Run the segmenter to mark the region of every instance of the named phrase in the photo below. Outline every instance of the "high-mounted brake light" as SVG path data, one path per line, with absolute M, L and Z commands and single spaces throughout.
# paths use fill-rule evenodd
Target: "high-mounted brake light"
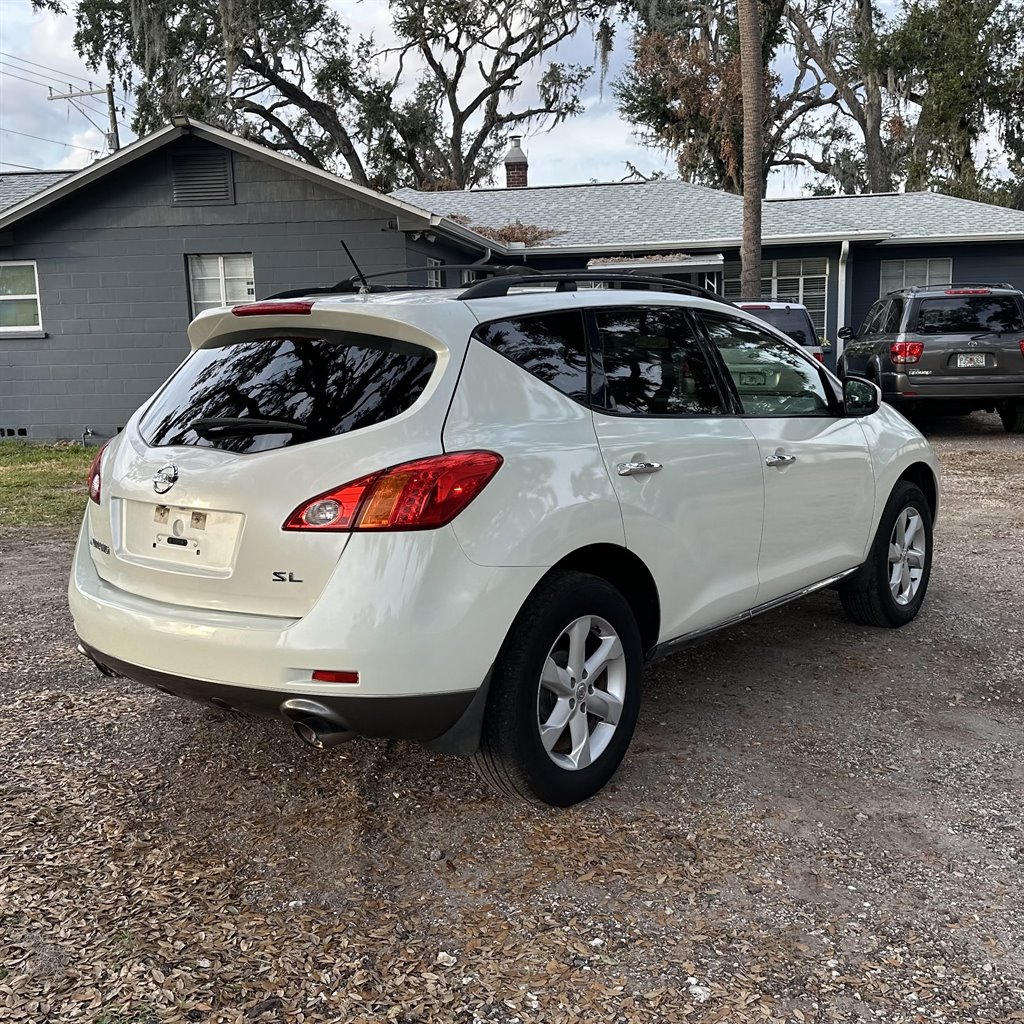
M 949 295 L 982 295 L 991 294 L 991 289 L 985 288 L 962 288 L 960 289 L 949 289 L 945 290 L 944 294 Z
M 283 524 L 283 530 L 306 530 L 327 532 L 350 531 L 381 531 L 433 529 L 448 524 L 475 499 L 501 466 L 503 457 L 491 451 L 465 451 L 430 457 L 394 466 L 381 472 L 365 476 L 313 497 L 296 508 Z
M 754 305 L 756 304 L 741 304 L 739 308 L 746 310 L 768 310 L 772 307 L 766 304 Z
M 231 311 L 233 316 L 293 315 L 310 315 L 313 305 L 313 301 L 266 301 L 234 306 Z
M 901 341 L 890 344 L 890 356 L 893 363 L 900 364 L 908 364 L 917 363 L 923 353 L 925 347 L 923 342 L 916 342 Z
M 101 480 L 102 462 L 105 451 L 109 441 L 101 446 L 94 457 L 89 468 L 87 479 L 88 491 L 90 500 L 97 504 L 101 504 Z

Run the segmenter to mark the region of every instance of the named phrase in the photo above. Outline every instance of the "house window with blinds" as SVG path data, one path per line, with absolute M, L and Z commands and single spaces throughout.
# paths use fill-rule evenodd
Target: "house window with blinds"
M 742 298 L 760 298 L 798 303 L 806 306 L 819 336 L 824 336 L 827 302 L 829 263 L 828 258 L 762 260 L 761 296 L 743 296 L 740 287 L 740 261 L 727 261 L 724 266 L 724 297 L 731 300 Z
M 929 286 L 947 284 L 952 281 L 952 260 L 948 258 L 929 258 L 905 260 L 881 260 L 879 297 L 883 296 L 895 290 L 917 286 Z
M 190 291 L 193 317 L 206 309 L 250 301 L 255 298 L 253 263 L 252 254 L 192 255 L 188 257 Z

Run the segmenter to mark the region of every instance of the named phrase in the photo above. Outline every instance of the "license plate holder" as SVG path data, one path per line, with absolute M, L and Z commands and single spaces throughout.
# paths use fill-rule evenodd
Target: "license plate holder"
M 140 561 L 177 565 L 203 573 L 230 573 L 244 517 L 239 513 L 133 501 L 125 501 L 124 547 L 127 554 Z
M 983 368 L 986 364 L 986 357 L 984 353 L 959 353 L 957 356 L 957 368 Z

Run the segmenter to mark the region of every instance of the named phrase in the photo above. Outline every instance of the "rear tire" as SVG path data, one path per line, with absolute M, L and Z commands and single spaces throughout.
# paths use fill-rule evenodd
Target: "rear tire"
M 885 507 L 867 560 L 858 572 L 840 586 L 839 595 L 847 617 L 860 624 L 886 628 L 898 628 L 910 622 L 917 614 L 923 602 L 929 581 L 932 555 L 932 516 L 927 500 L 921 489 L 908 481 L 900 481 L 893 490 Z
M 1006 431 L 1012 433 L 1024 433 L 1024 401 L 1007 401 L 999 406 L 999 414 Z
M 479 773 L 493 788 L 508 796 L 558 806 L 570 806 L 597 793 L 617 770 L 632 737 L 641 704 L 642 641 L 632 610 L 621 593 L 602 578 L 578 572 L 556 573 L 542 582 L 516 618 L 494 665 L 479 749 L 474 760 Z

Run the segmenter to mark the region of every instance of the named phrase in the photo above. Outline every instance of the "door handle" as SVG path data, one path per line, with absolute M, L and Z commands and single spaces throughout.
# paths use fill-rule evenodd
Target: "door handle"
M 659 471 L 663 468 L 660 463 L 652 462 L 626 462 L 617 465 L 617 473 L 621 476 L 628 476 L 648 474 Z
M 768 467 L 780 467 L 792 464 L 796 461 L 796 456 L 789 455 L 785 454 L 780 451 L 773 455 L 766 457 L 765 464 Z

